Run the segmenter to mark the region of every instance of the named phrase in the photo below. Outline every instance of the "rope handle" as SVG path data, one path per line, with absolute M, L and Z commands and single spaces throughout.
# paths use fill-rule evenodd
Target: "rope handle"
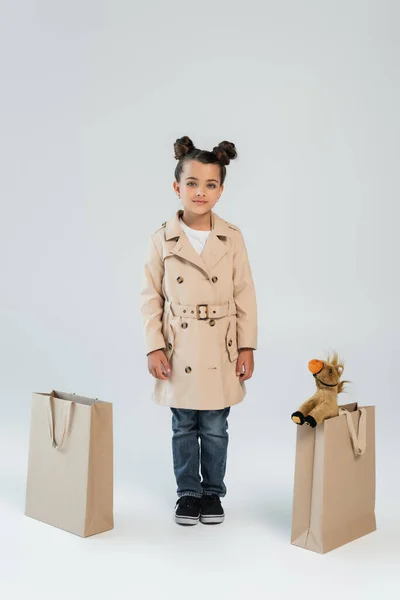
M 57 445 L 55 438 L 55 431 L 53 414 L 52 407 L 52 398 L 50 395 L 47 409 L 49 430 L 50 439 L 52 443 L 52 447 L 56 449 L 56 450 L 60 450 L 66 440 L 67 436 L 70 426 L 73 401 L 65 403 L 63 418 L 63 426 L 61 438 L 60 442 Z
M 347 423 L 350 435 L 355 456 L 357 457 L 363 455 L 366 449 L 366 428 L 367 414 L 365 408 L 359 408 L 360 413 L 360 417 L 358 425 L 358 431 L 356 434 L 354 423 L 350 412 L 346 409 L 341 407 L 339 410 L 339 416 L 346 415 Z

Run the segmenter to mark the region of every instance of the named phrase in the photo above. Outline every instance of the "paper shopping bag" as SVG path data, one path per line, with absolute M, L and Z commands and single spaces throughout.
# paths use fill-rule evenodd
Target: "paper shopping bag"
M 325 553 L 376 530 L 375 507 L 375 406 L 358 407 L 356 403 L 339 407 L 339 416 L 328 419 L 314 428 L 303 425 L 297 429 L 295 472 L 293 502 L 291 544 L 320 553 Z
M 113 529 L 113 435 L 112 404 L 72 394 L 53 391 L 49 393 L 33 393 L 32 398 L 31 419 L 25 515 L 83 537 Z

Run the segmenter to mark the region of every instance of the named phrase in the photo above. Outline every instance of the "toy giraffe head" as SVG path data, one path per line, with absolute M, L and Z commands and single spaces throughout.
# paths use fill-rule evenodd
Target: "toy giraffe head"
M 315 379 L 317 388 L 319 389 L 332 390 L 338 393 L 342 392 L 345 385 L 349 381 L 340 381 L 344 368 L 344 361 L 339 359 L 338 354 L 334 352 L 332 358 L 329 353 L 325 361 L 314 359 L 309 362 L 308 367 Z

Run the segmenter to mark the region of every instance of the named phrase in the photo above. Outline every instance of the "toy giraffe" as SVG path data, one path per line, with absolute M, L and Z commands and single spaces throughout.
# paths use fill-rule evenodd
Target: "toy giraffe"
M 351 383 L 348 381 L 340 381 L 344 369 L 344 365 L 343 361 L 339 359 L 338 354 L 334 352 L 332 358 L 328 355 L 325 361 L 314 359 L 309 362 L 308 367 L 315 379 L 317 390 L 315 394 L 308 400 L 302 404 L 298 410 L 291 415 L 292 420 L 298 425 L 302 425 L 305 423 L 313 428 L 322 423 L 325 419 L 337 416 L 338 410 L 337 395 L 343 391 L 345 383 Z

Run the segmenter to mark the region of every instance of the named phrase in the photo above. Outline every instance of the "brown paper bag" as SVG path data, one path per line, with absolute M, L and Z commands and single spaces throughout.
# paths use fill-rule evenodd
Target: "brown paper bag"
M 49 394 L 43 393 L 33 393 L 32 400 L 31 421 L 25 515 L 83 537 L 113 529 L 113 435 L 112 404 L 71 394 L 53 391 Z
M 376 530 L 375 507 L 375 406 L 359 407 L 354 403 L 339 407 L 339 416 L 328 419 L 313 429 L 307 426 L 298 427 L 297 433 L 291 544 L 320 553 L 325 553 Z

